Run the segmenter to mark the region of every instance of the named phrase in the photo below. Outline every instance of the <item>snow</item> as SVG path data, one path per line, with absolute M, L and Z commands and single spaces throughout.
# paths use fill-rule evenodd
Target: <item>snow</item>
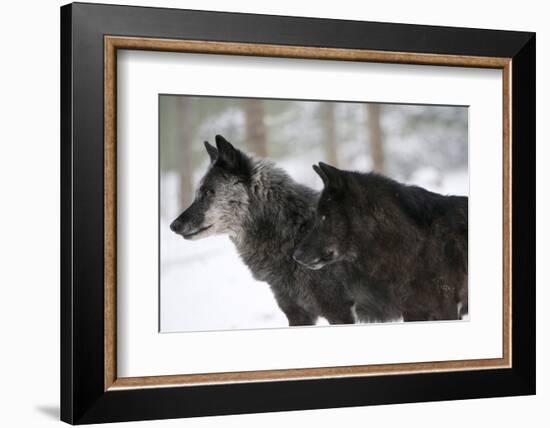
M 201 241 L 189 242 L 169 231 L 168 223 L 161 224 L 162 235 L 162 247 L 167 255 L 162 264 L 162 285 L 161 289 L 162 325 L 161 332 L 188 330 L 207 330 L 281 327 L 287 325 L 286 318 L 277 307 L 268 285 L 254 280 L 246 266 L 241 262 L 233 245 L 226 236 L 209 237 Z

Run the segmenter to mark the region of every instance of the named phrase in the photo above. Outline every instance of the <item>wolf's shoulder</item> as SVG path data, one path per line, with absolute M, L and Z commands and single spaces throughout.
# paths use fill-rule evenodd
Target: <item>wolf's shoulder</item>
M 458 220 L 467 218 L 468 210 L 468 196 L 445 195 L 428 190 L 420 186 L 402 183 L 385 176 L 374 173 L 356 173 L 359 178 L 360 186 L 355 186 L 355 192 L 358 198 L 365 197 L 373 199 L 382 204 L 389 203 L 395 206 L 403 213 L 420 225 L 429 226 L 436 220 L 447 217 L 452 217 Z M 361 187 L 364 191 L 361 197 L 361 192 L 357 192 Z
M 398 200 L 403 211 L 422 225 L 429 225 L 436 221 L 446 218 L 448 219 L 452 218 L 454 221 L 467 220 L 468 206 L 468 198 L 464 196 L 445 195 L 430 191 L 419 186 L 412 186 L 402 185 Z

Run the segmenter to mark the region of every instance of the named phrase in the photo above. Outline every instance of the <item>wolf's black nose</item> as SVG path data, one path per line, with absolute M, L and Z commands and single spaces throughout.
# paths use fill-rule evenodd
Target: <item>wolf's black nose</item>
M 335 256 L 335 252 L 333 249 L 329 248 L 323 251 L 323 258 L 326 260 L 330 260 L 334 258 Z
M 170 225 L 170 230 L 176 233 L 178 233 L 180 229 L 181 225 L 181 224 L 178 220 L 174 220 Z
M 302 249 L 298 248 L 293 254 L 292 258 L 297 262 L 300 264 L 304 256 L 304 252 Z

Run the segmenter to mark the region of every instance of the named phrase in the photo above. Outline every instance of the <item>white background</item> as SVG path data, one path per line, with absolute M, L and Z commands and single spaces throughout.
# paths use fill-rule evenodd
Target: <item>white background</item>
M 125 51 L 118 55 L 118 174 L 118 257 L 117 261 L 118 277 L 118 376 L 129 377 L 197 373 L 433 361 L 460 359 L 498 358 L 502 356 L 502 264 L 498 257 L 488 265 L 482 255 L 502 253 L 502 226 L 494 217 L 501 218 L 502 208 L 502 72 L 498 70 L 387 64 L 351 63 L 287 59 L 232 57 L 159 52 Z M 469 155 L 470 161 L 469 238 L 469 321 L 451 322 L 372 325 L 354 325 L 333 327 L 197 332 L 158 334 L 158 211 L 156 203 L 158 196 L 158 93 L 202 94 L 207 95 L 313 98 L 406 103 L 469 105 Z M 217 78 L 222 67 L 224 78 L 221 82 Z M 324 85 L 325 82 L 340 82 L 336 85 Z
M 0 88 L 0 102 L 2 106 L 0 172 L 2 187 L 2 204 L 0 224 L 2 306 L 0 313 L 2 324 L 2 351 L 0 355 L 1 391 L 1 422 L 3 426 L 40 427 L 58 425 L 59 369 L 59 31 L 59 1 L 5 2 L 0 14 L 3 48 Z M 538 350 L 538 396 L 346 409 L 337 409 L 152 422 L 128 424 L 124 426 L 233 427 L 276 427 L 284 425 L 331 426 L 347 424 L 419 427 L 462 427 L 472 424 L 504 427 L 543 426 L 548 423 L 547 407 L 550 402 L 550 370 L 548 363 L 550 316 L 541 303 L 550 300 L 548 285 L 550 280 L 548 260 L 550 253 L 544 243 L 550 239 L 548 222 L 541 220 L 550 218 L 548 192 L 541 184 L 550 182 L 548 133 L 548 87 L 550 38 L 544 2 L 525 0 L 521 2 L 492 2 L 466 1 L 445 5 L 438 1 L 415 1 L 359 2 L 352 0 L 333 2 L 277 0 L 263 3 L 237 0 L 149 1 L 126 3 L 205 9 L 443 25 L 537 31 L 537 73 L 539 77 L 537 98 L 538 146 L 537 173 L 539 181 L 537 211 L 538 281 L 537 328 Z

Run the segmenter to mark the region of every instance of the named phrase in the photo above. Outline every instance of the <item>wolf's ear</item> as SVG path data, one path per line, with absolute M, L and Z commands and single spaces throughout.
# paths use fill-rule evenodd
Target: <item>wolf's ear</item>
M 337 168 L 319 161 L 319 168 L 318 166 L 319 171 L 315 171 L 320 175 L 323 180 L 325 187 L 328 187 L 329 185 L 334 188 L 338 188 L 342 186 L 344 180 L 343 175 L 343 171 Z
M 248 175 L 250 172 L 250 160 L 247 156 L 237 149 L 221 135 L 216 135 L 215 139 L 217 148 L 218 155 L 216 161 L 216 165 L 225 169 L 237 175 Z
M 211 163 L 214 163 L 216 160 L 218 156 L 218 150 L 207 141 L 204 142 L 204 143 L 206 150 L 207 151 L 211 161 Z
M 329 185 L 328 184 L 328 178 L 322 169 L 317 165 L 313 165 L 312 167 L 313 169 L 319 176 L 322 180 L 325 186 Z
M 216 135 L 215 138 L 218 154 L 218 165 L 226 168 L 230 170 L 234 169 L 238 163 L 239 152 L 235 149 L 231 143 L 227 141 L 224 137 L 220 135 Z

